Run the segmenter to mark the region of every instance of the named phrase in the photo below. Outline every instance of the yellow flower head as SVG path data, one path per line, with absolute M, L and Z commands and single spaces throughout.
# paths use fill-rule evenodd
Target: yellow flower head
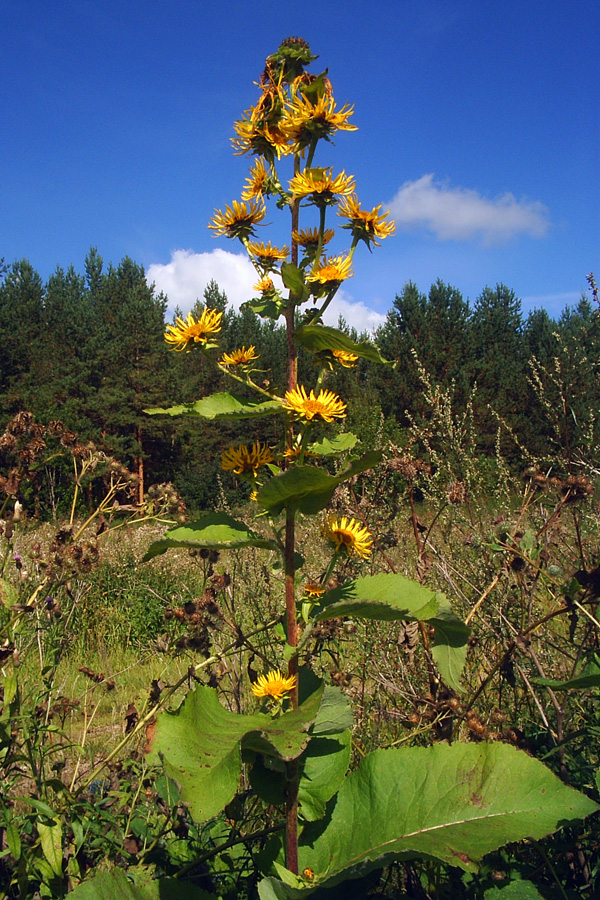
M 274 284 L 271 278 L 267 276 L 264 276 L 253 286 L 255 290 L 262 293 L 266 293 L 270 292 L 274 290 Z
M 322 533 L 325 538 L 335 545 L 336 553 L 343 547 L 349 555 L 355 555 L 362 558 L 368 558 L 371 552 L 371 546 L 373 542 L 370 532 L 353 518 L 343 517 L 339 520 L 331 515 L 322 526 Z
M 300 434 L 293 436 L 293 441 L 291 445 L 285 448 L 282 454 L 283 458 L 289 460 L 293 460 L 298 458 L 302 452 L 302 439 Z M 304 455 L 305 457 L 313 457 L 316 455 L 305 450 Z
M 221 467 L 226 471 L 232 471 L 238 475 L 247 474 L 251 473 L 256 476 L 257 471 L 260 466 L 273 462 L 274 458 L 270 449 L 267 445 L 263 445 L 259 442 L 255 442 L 251 448 L 243 444 L 238 447 L 232 445 L 222 453 Z
M 325 594 L 326 589 L 319 584 L 311 582 L 307 582 L 304 586 L 304 594 L 310 597 L 314 598 L 318 598 Z
M 338 256 L 336 257 L 324 258 L 318 263 L 310 274 L 306 276 L 306 281 L 326 285 L 337 284 L 353 276 L 351 256 L 346 257 Z
M 314 250 L 318 247 L 319 239 L 319 232 L 317 228 L 309 228 L 291 232 L 293 240 L 301 247 L 308 251 Z M 323 234 L 322 247 L 329 243 L 335 234 L 334 229 L 325 229 Z
M 314 140 L 327 139 L 338 130 L 357 130 L 356 126 L 349 124 L 348 120 L 353 113 L 353 108 L 346 106 L 336 112 L 335 102 L 333 96 L 325 94 L 317 99 L 315 103 L 299 93 L 295 97 L 291 105 L 286 109 L 285 126 L 293 143 L 295 152 L 300 152 Z
M 286 260 L 289 253 L 289 249 L 286 245 L 281 249 L 275 246 L 272 246 L 270 240 L 266 244 L 262 242 L 249 242 L 247 246 L 248 251 L 257 261 L 260 265 L 266 268 L 272 267 L 278 261 Z
M 339 397 L 329 390 L 321 389 L 317 397 L 312 389 L 309 396 L 303 386 L 299 386 L 293 390 L 286 392 L 283 406 L 308 421 L 312 420 L 315 416 L 319 416 L 329 423 L 337 417 L 344 417 L 346 413 L 346 405 Z
M 302 450 L 301 442 L 296 441 L 292 446 L 288 447 L 284 450 L 282 455 L 284 459 L 292 460 L 298 458 Z
M 221 327 L 221 321 L 223 313 L 213 309 L 205 309 L 197 321 L 190 312 L 185 320 L 177 316 L 175 325 L 168 325 L 164 340 L 177 351 L 187 350 L 190 343 L 205 343 L 211 335 L 219 331 Z
M 331 352 L 335 359 L 345 368 L 353 368 L 359 357 L 351 352 L 337 349 L 333 349 Z
M 287 692 L 291 691 L 295 688 L 297 681 L 296 676 L 285 677 L 278 668 L 271 671 L 265 675 L 260 675 L 257 680 L 250 686 L 255 696 L 262 698 L 272 698 L 279 701 Z
M 254 360 L 258 359 L 259 355 L 255 353 L 255 346 L 253 344 L 247 349 L 243 347 L 234 351 L 230 354 L 224 353 L 219 361 L 222 366 L 242 366 L 247 365 Z
M 241 195 L 242 200 L 246 201 L 250 201 L 255 198 L 262 199 L 264 193 L 268 192 L 268 187 L 269 175 L 262 158 L 258 158 L 254 163 L 250 170 L 249 178 L 246 179 L 246 183 Z
M 290 190 L 295 198 L 309 197 L 312 202 L 319 206 L 323 206 L 337 202 L 337 196 L 347 196 L 353 193 L 355 189 L 355 184 L 353 176 L 347 176 L 343 170 L 335 179 L 332 175 L 333 169 L 311 168 L 293 177 L 289 184 Z
M 381 204 L 369 211 L 361 209 L 357 196 L 353 195 L 343 199 L 339 206 L 338 215 L 348 219 L 349 223 L 341 227 L 351 229 L 353 236 L 364 241 L 368 245 L 373 244 L 379 246 L 377 238 L 384 239 L 395 232 L 395 222 L 391 220 L 387 222 L 385 221 L 390 211 L 380 215 Z
M 292 147 L 289 143 L 288 133 L 277 123 L 270 123 L 261 120 L 253 109 L 244 114 L 242 119 L 234 123 L 235 137 L 231 139 L 235 155 L 256 154 L 270 160 L 284 156 L 292 152 Z
M 239 202 L 234 200 L 231 208 L 227 205 L 224 213 L 220 210 L 215 210 L 215 215 L 208 226 L 214 233 L 214 237 L 223 236 L 230 238 L 244 238 L 254 233 L 254 226 L 260 223 L 266 214 L 266 209 L 263 203 L 257 202 L 250 202 L 247 206 L 246 202 Z

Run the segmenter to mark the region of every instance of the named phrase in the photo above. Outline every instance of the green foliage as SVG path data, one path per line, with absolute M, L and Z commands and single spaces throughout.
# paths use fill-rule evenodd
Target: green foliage
M 313 466 L 299 465 L 270 479 L 258 492 L 257 501 L 270 515 L 276 516 L 286 507 L 295 509 L 306 514 L 314 514 L 328 506 L 337 487 L 349 478 L 373 468 L 381 459 L 381 451 L 371 451 L 354 461 L 337 476 L 328 475 L 326 471 Z
M 296 330 L 296 335 L 299 341 L 305 349 L 312 353 L 316 353 L 326 350 L 342 350 L 371 361 L 383 364 L 387 362 L 381 355 L 376 345 L 368 341 L 355 342 L 338 329 L 319 325 L 303 325 Z
M 244 419 L 281 412 L 282 408 L 279 402 L 271 400 L 261 402 L 249 401 L 242 397 L 226 392 L 206 397 L 191 404 L 181 405 L 167 409 L 156 408 L 145 410 L 149 415 L 166 414 L 171 416 L 182 415 L 191 415 L 209 419 Z
M 166 878 L 141 884 L 139 887 L 130 881 L 124 871 L 120 869 L 115 869 L 109 872 L 100 872 L 94 878 L 78 887 L 72 892 L 73 900 L 136 900 L 216 900 L 216 895 L 210 894 L 203 890 L 175 879 Z
M 502 745 L 457 745 L 374 751 L 346 779 L 338 794 L 325 827 L 320 823 L 306 827 L 301 838 L 300 869 L 310 868 L 315 874 L 314 885 L 306 890 L 307 897 L 317 884 L 332 885 L 383 866 L 397 858 L 425 854 L 466 870 L 475 870 L 483 855 L 511 841 L 541 837 L 557 829 L 564 821 L 565 814 L 570 818 L 582 818 L 599 809 L 598 805 L 564 785 L 542 764 L 523 753 Z M 263 888 L 260 897 L 288 896 L 282 888 L 278 895 Z
M 278 545 L 273 541 L 266 540 L 243 523 L 236 520 L 224 513 L 211 513 L 194 522 L 169 530 L 164 538 L 151 544 L 146 553 L 143 561 L 149 560 L 170 548 L 177 547 L 189 548 L 230 549 L 253 546 L 267 549 L 278 550 Z
M 351 581 L 324 594 L 312 612 L 315 621 L 323 621 L 342 616 L 349 616 L 384 621 L 405 620 L 426 621 L 433 625 L 435 632 L 435 642 L 432 653 L 445 683 L 453 689 L 461 691 L 460 677 L 465 662 L 469 630 L 453 612 L 446 597 L 441 592 L 433 592 L 406 577 L 396 574 L 380 574 Z
M 180 788 L 181 796 L 189 805 L 192 814 L 197 822 L 202 822 L 218 814 L 235 795 L 241 773 L 243 754 L 258 754 L 270 760 L 288 762 L 299 757 L 309 741 L 309 730 L 317 718 L 323 693 L 322 685 L 298 707 L 277 718 L 261 713 L 238 715 L 222 707 L 214 690 L 200 686 L 188 694 L 178 711 L 160 716 L 151 745 L 152 760 L 163 759 L 167 774 L 176 780 Z

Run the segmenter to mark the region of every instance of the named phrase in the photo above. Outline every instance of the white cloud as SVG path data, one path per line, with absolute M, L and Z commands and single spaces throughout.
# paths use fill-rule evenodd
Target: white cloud
M 172 252 L 171 261 L 166 264 L 151 264 L 147 270 L 147 282 L 156 284 L 156 289 L 167 294 L 171 313 L 177 305 L 187 314 L 198 298 L 202 299 L 205 288 L 212 279 L 218 283 L 220 290 L 224 291 L 231 305 L 236 308 L 253 296 L 253 286 L 257 280 L 257 275 L 248 257 L 218 249 L 210 252 L 196 253 L 190 250 L 176 250 Z
M 549 228 L 548 210 L 541 202 L 518 200 L 510 192 L 493 199 L 486 198 L 474 190 L 462 187 L 453 188 L 434 179 L 434 174 L 429 173 L 414 181 L 408 181 L 403 184 L 389 205 L 398 226 L 405 228 L 424 227 L 433 232 L 442 240 L 466 240 L 478 237 L 486 244 L 507 240 L 519 234 L 527 234 L 537 237 L 543 236 Z
M 386 322 L 386 316 L 374 311 L 361 302 L 353 301 L 350 295 L 340 289 L 326 311 L 323 318 L 324 324 L 336 327 L 340 316 L 344 318 L 349 326 L 354 328 L 360 333 L 364 331 L 372 331 Z
M 166 264 L 151 264 L 147 269 L 147 281 L 156 285 L 157 291 L 162 291 L 168 297 L 170 313 L 178 306 L 186 315 L 198 298 L 202 299 L 205 287 L 213 278 L 227 297 L 231 305 L 236 309 L 244 302 L 257 294 L 252 290 L 258 276 L 247 256 L 218 249 L 210 252 L 196 253 L 190 250 L 176 250 L 172 252 L 171 261 Z M 343 291 L 339 291 L 324 315 L 325 324 L 336 326 L 340 315 L 358 331 L 373 330 L 385 321 L 386 317 L 370 309 L 361 302 L 353 302 L 352 297 Z

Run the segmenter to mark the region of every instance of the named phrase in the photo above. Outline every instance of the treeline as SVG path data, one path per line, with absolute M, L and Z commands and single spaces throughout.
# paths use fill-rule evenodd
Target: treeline
M 4 426 L 19 410 L 28 410 L 45 425 L 56 420 L 129 466 L 138 475 L 139 493 L 152 484 L 171 480 L 191 507 L 208 506 L 215 496 L 221 451 L 231 442 L 260 439 L 274 443 L 284 439 L 279 416 L 253 422 L 251 435 L 243 423 L 223 429 L 196 419 L 146 415 L 144 409 L 190 402 L 232 384 L 199 353 L 173 353 L 164 342 L 167 298 L 147 283 L 144 269 L 129 258 L 106 268 L 95 248 L 86 257 L 84 274 L 58 268 L 46 283 L 25 259 L 5 268 L 0 286 L 0 425 Z M 600 318 L 595 307 L 584 297 L 575 309 L 567 308 L 556 322 L 542 309 L 523 317 L 520 300 L 507 287 L 485 288 L 472 307 L 457 290 L 439 281 L 425 295 L 409 282 L 398 296 L 375 339 L 386 358 L 397 362 L 394 367 L 377 366 L 362 360 L 356 370 L 335 370 L 327 384 L 350 404 L 347 426 L 371 444 L 384 421 L 386 434 L 401 445 L 408 424 L 425 420 L 433 414 L 431 392 L 426 389 L 428 377 L 451 397 L 456 416 L 470 409 L 482 456 L 495 455 L 500 427 L 507 459 L 517 465 L 528 452 L 548 460 L 559 455 L 566 467 L 598 445 Z M 214 281 L 192 311 L 198 314 L 205 305 L 225 312 L 219 342 L 225 352 L 254 344 L 260 354 L 258 377 L 284 391 L 287 347 L 283 329 L 271 320 L 258 319 L 249 311 L 234 312 Z M 300 377 L 308 386 L 315 378 L 313 359 L 301 355 Z M 350 322 L 339 325 L 357 339 Z M 225 478 L 227 489 L 238 490 Z

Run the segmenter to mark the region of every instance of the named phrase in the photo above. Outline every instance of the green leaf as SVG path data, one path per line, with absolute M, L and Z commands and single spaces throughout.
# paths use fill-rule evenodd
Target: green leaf
M 53 819 L 47 824 L 40 821 L 37 822 L 37 828 L 43 853 L 54 874 L 58 876 L 62 876 L 63 863 L 62 842 L 62 827 L 59 819 Z
M 343 433 L 331 438 L 324 437 L 320 441 L 310 444 L 308 448 L 308 452 L 314 455 L 328 456 L 343 452 L 344 451 L 353 449 L 358 441 L 357 436 L 351 433 Z
M 319 621 L 342 616 L 348 616 L 383 621 L 406 620 L 428 621 L 435 627 L 435 641 L 432 653 L 444 682 L 455 690 L 461 691 L 460 677 L 466 657 L 469 628 L 454 614 L 444 593 L 433 591 L 402 575 L 381 573 L 351 581 L 323 595 L 318 604 L 314 606 L 313 618 Z
M 299 327 L 296 332 L 297 341 L 308 351 L 314 353 L 336 349 L 346 351 L 375 362 L 390 365 L 393 364 L 382 357 L 378 348 L 369 341 L 353 342 L 344 332 L 332 327 L 320 325 L 305 325 Z
M 381 451 L 370 451 L 353 462 L 337 476 L 329 475 L 325 470 L 312 466 L 296 466 L 269 480 L 258 492 L 257 502 L 272 515 L 278 515 L 285 507 L 292 507 L 306 514 L 313 514 L 325 508 L 331 501 L 335 488 L 346 480 L 377 465 L 382 457 Z
M 352 713 L 348 699 L 338 688 L 326 686 L 316 720 L 311 729 L 311 740 L 299 760 L 299 813 L 307 821 L 314 821 L 325 816 L 326 805 L 342 783 L 350 762 Z M 274 765 L 258 756 L 250 772 L 250 779 L 253 790 L 269 805 L 282 805 L 285 801 L 286 778 L 283 767 Z M 300 669 L 300 698 L 320 684 L 319 680 L 310 670 Z
M 280 273 L 285 287 L 289 289 L 291 299 L 296 303 L 302 303 L 309 297 L 309 290 L 305 283 L 303 271 L 292 263 L 282 262 Z
M 299 813 L 302 818 L 309 822 L 324 818 L 326 811 L 326 805 L 342 784 L 350 763 L 351 755 L 351 733 L 349 729 L 337 735 L 312 738 L 302 758 L 301 776 L 298 791 Z
M 279 298 L 275 299 L 271 299 L 266 297 L 256 297 L 242 304 L 240 308 L 242 310 L 248 308 L 261 317 L 277 320 L 285 309 L 285 304 Z
M 0 579 L 0 606 L 11 607 L 16 603 L 18 603 L 19 597 L 18 592 L 12 584 L 4 579 Z
M 299 757 L 309 742 L 309 729 L 317 717 L 323 693 L 322 685 L 298 707 L 275 719 L 266 714 L 240 715 L 222 708 L 215 690 L 201 685 L 189 693 L 180 708 L 174 712 L 164 712 L 159 715 L 154 735 L 151 740 L 151 756 L 154 762 L 159 757 L 163 759 L 166 772 L 179 785 L 182 799 L 189 804 L 191 813 L 198 823 L 217 815 L 236 793 L 241 770 L 241 751 L 251 751 L 279 760 L 288 761 Z
M 436 593 L 439 606 L 438 611 L 430 621 L 434 628 L 434 644 L 431 650 L 433 658 L 444 682 L 454 690 L 460 692 L 464 689 L 461 683 L 461 676 L 466 660 L 470 630 L 452 610 L 446 597 L 440 593 Z
M 173 878 L 158 879 L 139 886 L 134 885 L 128 878 L 124 871 L 120 869 L 114 869 L 109 872 L 100 872 L 91 879 L 76 887 L 69 895 L 74 900 L 217 900 L 216 895 L 210 894 L 188 882 Z
M 529 838 L 540 839 L 568 823 L 586 817 L 600 808 L 586 796 L 565 785 L 545 766 L 522 751 L 501 743 L 455 744 L 422 748 L 378 750 L 364 758 L 358 768 L 345 779 L 325 829 L 322 822 L 306 825 L 301 838 L 299 869 L 312 868 L 321 884 L 332 885 L 382 867 L 401 857 L 429 856 L 468 871 L 476 871 L 478 863 L 484 855 L 508 843 Z
M 257 495 L 257 502 L 272 515 L 278 515 L 286 506 L 292 506 L 306 514 L 315 513 L 324 508 L 330 503 L 337 484 L 335 478 L 322 469 L 305 465 L 291 468 L 280 475 L 272 478 L 262 486 Z
M 537 677 L 530 679 L 536 684 L 549 687 L 555 691 L 591 688 L 600 686 L 600 657 L 596 654 L 592 654 L 579 674 L 570 679 L 564 681 Z
M 3 704 L 4 708 L 3 712 L 7 713 L 1 717 L 3 718 L 8 718 L 11 712 L 10 707 L 18 694 L 18 680 L 16 671 L 13 668 L 6 676 L 3 683 Z
M 316 888 L 306 889 L 288 884 L 274 877 L 268 877 L 261 880 L 258 885 L 258 892 L 260 900 L 301 900 L 313 893 Z M 301 880 L 295 876 L 296 879 L 295 884 L 302 884 Z M 292 875 L 292 873 L 287 874 Z
M 8 848 L 14 859 L 18 862 L 21 856 L 21 852 L 22 848 L 19 830 L 11 821 L 5 827 L 6 840 Z
M 495 886 L 485 891 L 484 896 L 484 900 L 545 900 L 532 882 L 523 880 L 515 880 L 501 887 Z
M 208 513 L 196 521 L 169 530 L 162 539 L 151 543 L 142 561 L 147 561 L 171 548 L 206 549 L 234 549 L 251 546 L 278 551 L 276 542 L 266 539 L 251 529 L 244 523 L 236 520 L 224 513 Z
M 239 395 L 226 392 L 220 392 L 189 404 L 183 404 L 168 408 L 153 408 L 144 410 L 148 415 L 165 414 L 172 416 L 182 415 L 199 416 L 210 420 L 239 419 L 269 415 L 285 411 L 279 401 L 273 400 L 260 402 L 250 401 Z

